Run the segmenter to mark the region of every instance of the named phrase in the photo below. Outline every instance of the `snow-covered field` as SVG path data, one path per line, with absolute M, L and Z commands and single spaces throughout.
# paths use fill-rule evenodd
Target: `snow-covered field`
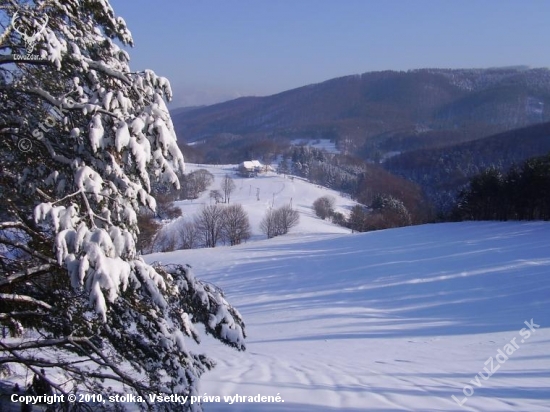
M 236 187 L 230 198 L 230 204 L 241 204 L 249 216 L 253 235 L 251 241 L 264 239 L 265 235 L 261 233 L 259 226 L 268 209 L 272 207 L 276 208 L 286 205 L 290 205 L 300 213 L 300 224 L 291 230 L 291 233 L 317 233 L 321 232 L 338 233 L 349 233 L 351 230 L 326 222 L 322 222 L 314 213 L 312 209 L 313 202 L 318 198 L 326 195 L 334 197 L 336 201 L 336 210 L 347 215 L 356 202 L 333 190 L 309 183 L 302 178 L 285 175 L 279 175 L 274 172 L 264 173 L 252 178 L 244 178 L 236 175 L 236 165 L 222 165 L 218 166 L 206 165 L 186 164 L 187 172 L 199 169 L 206 169 L 214 175 L 215 181 L 198 199 L 175 202 L 182 210 L 184 218 L 191 219 L 205 205 L 213 204 L 214 202 L 209 196 L 209 190 L 220 189 L 222 180 L 226 174 L 230 175 L 234 180 Z
M 550 411 L 550 223 L 489 222 L 437 224 L 358 234 L 354 234 L 316 218 L 308 207 L 323 189 L 296 180 L 286 181 L 284 191 L 293 187 L 293 202 L 302 214 L 301 224 L 289 234 L 269 240 L 255 239 L 241 246 L 171 252 L 146 256 L 148 261 L 160 260 L 164 263 L 190 263 L 200 278 L 217 284 L 225 290 L 228 300 L 240 310 L 247 324 L 247 352 L 239 353 L 207 338 L 197 349 L 216 357 L 218 366 L 202 378 L 202 391 L 210 395 L 281 395 L 285 403 L 213 403 L 204 405 L 210 411 L 455 411 Z M 272 201 L 270 192 L 249 204 L 248 209 L 257 205 L 258 212 L 251 217 L 253 227 Z M 237 183 L 243 200 L 251 190 L 248 186 L 283 178 L 266 176 Z

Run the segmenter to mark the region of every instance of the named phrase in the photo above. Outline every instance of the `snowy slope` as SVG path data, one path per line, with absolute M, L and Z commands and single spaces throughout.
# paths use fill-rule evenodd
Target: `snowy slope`
M 291 177 L 273 172 L 268 172 L 252 178 L 244 178 L 236 175 L 236 165 L 224 165 L 220 166 L 187 164 L 187 172 L 199 169 L 206 169 L 214 175 L 215 181 L 199 199 L 175 202 L 181 208 L 185 218 L 192 219 L 203 205 L 208 205 L 213 203 L 209 196 L 209 190 L 220 189 L 222 180 L 226 174 L 230 175 L 234 180 L 236 188 L 230 199 L 230 204 L 242 204 L 249 217 L 253 235 L 252 240 L 256 239 L 265 238 L 259 228 L 260 222 L 269 208 L 273 207 L 277 208 L 289 204 L 300 213 L 300 224 L 291 230 L 291 233 L 349 233 L 350 230 L 319 219 L 312 210 L 312 204 L 318 198 L 325 195 L 332 196 L 336 199 L 336 210 L 347 215 L 356 203 L 350 199 L 341 195 L 336 191 L 312 184 L 299 177 Z M 259 201 L 257 195 L 259 191 Z
M 248 350 L 240 354 L 206 338 L 201 348 L 219 360 L 217 368 L 203 377 L 202 390 L 210 395 L 281 395 L 285 403 L 239 404 L 213 403 L 204 406 L 210 411 L 462 411 L 550 411 L 550 223 L 463 223 L 428 225 L 360 234 L 330 233 L 329 225 L 317 220 L 323 229 L 309 234 L 306 227 L 288 235 L 232 247 L 183 251 L 147 256 L 149 261 L 190 263 L 199 277 L 218 284 L 225 290 L 228 300 L 240 310 L 247 322 Z M 495 357 L 513 338 L 518 348 L 500 365 Z M 519 334 L 525 322 L 532 319 L 540 326 L 528 339 Z M 486 380 L 477 375 L 491 356 L 496 372 Z

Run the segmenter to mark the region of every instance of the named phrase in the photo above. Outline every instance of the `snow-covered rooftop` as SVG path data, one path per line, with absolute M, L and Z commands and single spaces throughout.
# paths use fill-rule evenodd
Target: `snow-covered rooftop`
M 241 166 L 247 169 L 251 169 L 262 168 L 263 166 L 260 161 L 256 160 L 253 160 L 249 161 L 243 161 L 241 164 Z

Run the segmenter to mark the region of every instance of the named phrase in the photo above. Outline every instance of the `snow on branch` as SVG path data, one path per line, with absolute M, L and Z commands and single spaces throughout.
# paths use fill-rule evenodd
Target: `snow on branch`
M 131 72 L 128 55 L 113 39 L 132 45 L 131 36 L 123 20 L 116 17 L 107 0 L 90 2 L 31 1 L 22 29 L 36 27 L 33 14 L 50 16 L 47 26 L 37 37 L 36 52 L 45 60 L 45 64 L 29 64 L 23 59 L 10 66 L 10 74 L 0 86 L 0 125 L 4 125 L 0 142 L 3 175 L 0 181 L 0 190 L 9 205 L 0 224 L 0 246 L 9 252 L 9 256 L 0 255 L 2 293 L 0 298 L 8 309 L 0 313 L 0 321 L 15 333 L 27 329 L 18 347 L 0 346 L 0 351 L 10 352 L 1 361 L 20 363 L 39 375 L 42 365 L 64 373 L 72 384 L 90 389 L 102 388 L 104 380 L 120 382 L 134 392 L 192 394 L 197 392 L 199 376 L 215 365 L 214 360 L 186 349 L 185 339 L 201 340 L 195 324 L 201 322 L 212 337 L 239 350 L 244 350 L 245 326 L 240 314 L 226 300 L 220 289 L 196 279 L 189 268 L 183 266 L 167 268 L 147 264 L 139 255 L 136 248 L 138 229 L 137 213 L 143 206 L 155 211 L 156 203 L 152 190 L 161 185 L 179 186 L 179 177 L 186 168 L 166 102 L 173 98 L 169 81 L 150 70 Z M 6 36 L 8 50 L 21 51 L 21 38 L 12 34 Z M 10 0 L 5 9 L 9 16 L 20 9 L 21 0 Z M 34 357 L 36 350 L 44 348 L 56 357 L 51 359 Z M 30 151 L 17 150 L 21 138 L 32 142 Z M 7 68 L 6 59 L 0 56 L 0 67 Z M 40 322 L 45 312 L 49 322 Z
M 35 275 L 44 273 L 52 269 L 52 264 L 44 264 L 33 267 L 29 268 L 25 268 L 24 270 L 14 273 L 1 280 L 0 281 L 0 287 L 18 282 L 23 281 Z
M 226 344 L 239 350 L 245 350 L 244 340 L 246 336 L 244 322 L 239 312 L 226 301 L 221 289 L 195 278 L 190 267 L 181 265 L 169 265 L 165 266 L 155 266 L 156 270 L 172 275 L 179 292 L 178 303 L 185 312 L 192 316 L 193 322 L 199 322 L 204 324 L 207 332 Z M 185 331 L 188 325 L 183 324 Z
M 53 259 L 27 246 L 26 244 L 3 237 L 0 240 L 0 244 L 5 244 L 20 249 L 33 256 L 52 264 L 57 264 L 57 262 Z
M 45 309 L 51 310 L 52 306 L 47 303 L 37 299 L 28 296 L 22 295 L 10 294 L 0 293 L 0 300 L 9 301 L 19 303 L 28 303 L 36 305 L 41 307 Z

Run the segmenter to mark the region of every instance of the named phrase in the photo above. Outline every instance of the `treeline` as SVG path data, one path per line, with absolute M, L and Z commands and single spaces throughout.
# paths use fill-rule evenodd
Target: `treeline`
M 265 163 L 270 163 L 279 155 L 288 149 L 289 145 L 288 139 L 283 138 L 277 139 L 269 137 L 264 133 L 255 134 L 248 136 L 244 136 L 227 133 L 220 133 L 207 139 L 201 143 L 192 145 L 186 145 L 180 142 L 180 147 L 186 158 L 186 162 L 204 164 L 237 164 L 244 160 L 257 159 Z
M 191 249 L 204 247 L 209 248 L 215 247 L 220 243 L 231 245 L 237 245 L 249 239 L 251 235 L 251 227 L 247 213 L 240 204 L 226 205 L 215 204 L 205 206 L 190 220 L 182 217 L 169 223 L 160 229 L 152 239 L 150 246 L 151 250 L 163 252 L 185 249 Z
M 433 220 L 431 208 L 418 184 L 384 170 L 382 166 L 366 162 L 358 157 L 329 152 L 310 146 L 291 146 L 284 138 L 279 142 L 267 139 L 258 139 L 253 145 L 243 141 L 236 141 L 228 134 L 223 142 L 234 145 L 237 151 L 231 155 L 225 144 L 220 145 L 225 156 L 207 159 L 212 162 L 235 163 L 248 159 L 259 159 L 268 165 L 275 158 L 280 156 L 277 172 L 283 174 L 290 174 L 306 178 L 310 182 L 336 190 L 365 205 L 370 205 L 376 196 L 381 195 L 393 197 L 403 202 L 410 214 L 413 225 Z M 166 195 L 173 200 L 196 199 L 202 191 L 212 183 L 213 177 L 205 170 L 198 170 L 180 178 L 182 189 L 178 192 L 171 191 Z M 185 147 L 186 155 L 201 163 L 206 158 L 197 155 L 197 146 Z M 217 194 L 215 190 L 211 195 L 214 200 Z
M 313 204 L 313 209 L 316 215 L 322 219 L 329 219 L 334 223 L 358 232 L 362 232 L 408 226 L 413 223 L 409 212 L 406 206 L 399 200 L 390 195 L 382 195 L 380 194 L 375 196 L 373 200 L 368 207 L 360 204 L 355 205 L 352 209 L 348 217 L 339 212 L 335 211 L 335 199 L 330 196 L 324 196 L 317 199 Z
M 453 209 L 460 190 L 474 176 L 478 175 L 488 168 L 493 167 L 504 173 L 515 164 L 519 164 L 527 159 L 537 156 L 541 156 L 550 151 L 550 123 L 544 123 L 525 128 L 517 129 L 480 139 L 455 145 L 425 150 L 416 150 L 393 157 L 383 163 L 383 167 L 390 172 L 410 180 L 421 186 L 424 192 L 437 211 L 443 216 L 447 215 Z
M 365 205 L 370 205 L 379 197 L 393 198 L 404 204 L 409 214 L 412 223 L 422 223 L 432 220 L 432 210 L 426 201 L 418 185 L 405 179 L 387 172 L 380 166 L 367 163 L 360 159 L 352 156 L 331 153 L 308 146 L 293 146 L 286 152 L 281 161 L 278 169 L 278 173 L 289 173 L 307 178 L 311 182 L 336 190 L 347 195 Z
M 284 153 L 278 168 L 279 173 L 296 175 L 306 178 L 311 182 L 317 184 L 352 195 L 356 194 L 358 190 L 361 175 L 365 173 L 366 167 L 365 163 L 359 159 L 350 156 L 328 153 L 326 151 L 308 146 L 291 146 L 288 151 Z
M 468 187 L 460 192 L 457 203 L 452 215 L 453 220 L 550 220 L 550 154 L 545 156 L 533 158 L 526 161 L 520 166 L 513 167 L 506 173 L 502 173 L 496 167 L 489 168 L 472 178 Z
M 213 204 L 202 207 L 195 216 L 190 218 L 181 217 L 167 224 L 154 233 L 145 248 L 148 253 L 201 248 L 214 248 L 220 244 L 232 246 L 239 245 L 252 237 L 252 229 L 248 215 L 241 204 Z M 286 205 L 276 209 L 269 209 L 260 223 L 259 228 L 261 232 L 269 238 L 286 234 L 299 223 L 299 213 L 290 206 Z

